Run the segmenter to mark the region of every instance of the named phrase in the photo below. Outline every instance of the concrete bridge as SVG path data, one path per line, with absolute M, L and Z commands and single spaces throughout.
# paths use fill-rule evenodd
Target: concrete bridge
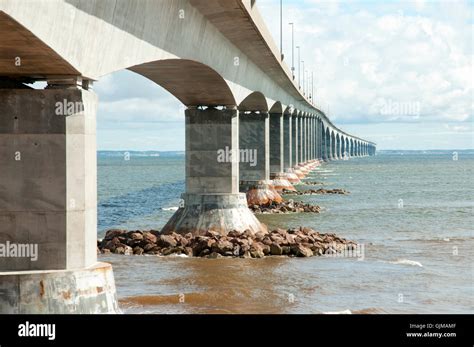
M 0 312 L 113 312 L 117 310 L 111 265 L 97 263 L 96 111 L 98 100 L 92 88 L 93 82 L 110 73 L 127 69 L 146 77 L 166 89 L 186 106 L 186 190 L 183 195 L 184 203 L 161 232 L 200 233 L 212 228 L 224 234 L 232 230 L 266 231 L 266 227 L 257 220 L 247 206 L 282 200 L 279 191 L 290 188 L 320 162 L 375 155 L 375 144 L 347 133 L 337 127 L 312 102 L 313 96 L 302 93 L 284 62 L 255 6 L 255 0 L 147 0 L 137 1 L 115 0 L 0 0 L 0 222 L 0 244 L 38 245 L 37 261 L 27 257 L 0 256 L 0 285 Z M 25 84 L 46 80 L 47 86 L 44 90 L 32 89 Z

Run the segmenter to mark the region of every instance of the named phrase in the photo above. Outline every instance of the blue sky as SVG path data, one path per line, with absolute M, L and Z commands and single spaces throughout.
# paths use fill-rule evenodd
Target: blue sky
M 462 1 L 429 2 L 425 1 L 344 1 L 284 0 L 284 48 L 286 64 L 291 65 L 291 34 L 289 22 L 295 22 L 295 45 L 301 45 L 301 60 L 305 60 L 305 70 L 314 74 L 316 104 L 326 112 L 337 126 L 349 132 L 377 143 L 379 149 L 460 149 L 473 148 L 473 5 Z M 98 117 L 98 148 L 102 150 L 184 150 L 184 109 L 180 102 L 159 86 L 143 77 L 128 71 L 121 71 L 100 79 L 94 87 L 100 98 Z M 279 0 L 258 0 L 257 5 L 277 44 L 279 44 Z

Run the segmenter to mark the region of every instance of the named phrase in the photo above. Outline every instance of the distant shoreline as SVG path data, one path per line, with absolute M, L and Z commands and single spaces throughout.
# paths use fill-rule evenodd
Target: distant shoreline
M 103 157 L 121 157 L 128 153 L 128 155 L 138 157 L 136 156 L 145 157 L 159 157 L 184 156 L 186 151 L 166 151 L 148 150 L 144 151 L 130 150 L 97 150 L 98 156 Z M 465 154 L 474 154 L 474 149 L 440 149 L 436 150 L 377 150 L 377 154 L 405 155 L 424 154 L 430 154 L 434 155 L 439 154 L 450 154 L 450 155 L 454 152 Z

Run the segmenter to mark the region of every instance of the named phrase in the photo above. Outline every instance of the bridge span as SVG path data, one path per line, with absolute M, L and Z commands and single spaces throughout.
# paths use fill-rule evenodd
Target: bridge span
M 375 155 L 375 143 L 347 133 L 333 124 L 329 119 L 298 86 L 266 28 L 253 0 L 144 0 L 140 1 L 110 0 L 0 0 L 0 199 L 0 242 L 38 245 L 38 261 L 18 258 L 0 258 L 0 289 L 12 293 L 8 298 L 0 297 L 0 312 L 111 312 L 117 309 L 110 266 L 96 263 L 97 215 L 96 113 L 98 101 L 92 83 L 113 72 L 128 69 L 153 81 L 167 90 L 185 105 L 186 139 L 186 190 L 183 195 L 184 204 L 164 227 L 162 233 L 201 233 L 212 229 L 224 234 L 232 230 L 257 232 L 267 230 L 249 210 L 248 204 L 263 204 L 281 200 L 280 190 L 290 189 L 320 162 Z M 84 298 L 82 285 L 99 276 L 98 283 L 109 289 Z M 51 292 L 46 301 L 36 296 L 38 281 L 50 286 Z M 76 295 L 74 300 L 61 301 L 58 289 L 67 285 Z M 46 81 L 47 87 L 41 90 L 29 88 L 28 83 Z M 20 291 L 28 293 L 28 301 L 19 298 Z

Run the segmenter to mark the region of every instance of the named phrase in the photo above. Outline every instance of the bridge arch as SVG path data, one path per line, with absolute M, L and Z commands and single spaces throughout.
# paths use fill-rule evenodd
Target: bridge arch
M 269 106 L 267 100 L 263 94 L 260 92 L 256 91 L 251 93 L 246 97 L 242 100 L 238 106 L 239 111 L 253 111 L 268 112 L 269 110 Z
M 288 107 L 284 107 L 280 101 L 275 101 L 271 107 L 270 106 L 269 113 L 271 113 L 282 114 L 287 111 Z
M 234 96 L 228 84 L 215 70 L 204 64 L 192 60 L 180 59 L 167 59 L 154 61 L 130 67 L 128 69 L 149 79 L 165 89 L 187 106 L 199 106 L 197 105 L 210 106 L 235 105 L 236 103 Z

